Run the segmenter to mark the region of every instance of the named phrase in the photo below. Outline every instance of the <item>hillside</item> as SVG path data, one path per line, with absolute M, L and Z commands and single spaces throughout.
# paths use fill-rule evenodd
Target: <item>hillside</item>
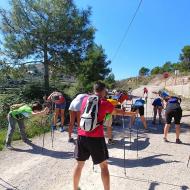
M 159 86 L 159 88 L 164 88 L 171 92 L 172 92 L 177 95 L 181 96 L 185 98 L 190 98 L 190 75 L 179 76 L 177 77 L 173 75 L 171 75 L 168 79 L 164 79 L 162 75 L 155 75 L 157 76 L 139 77 L 129 78 L 129 79 L 118 81 L 116 83 L 116 88 L 120 89 L 127 90 L 130 88 L 135 89 L 141 86 L 151 85 L 155 86 Z

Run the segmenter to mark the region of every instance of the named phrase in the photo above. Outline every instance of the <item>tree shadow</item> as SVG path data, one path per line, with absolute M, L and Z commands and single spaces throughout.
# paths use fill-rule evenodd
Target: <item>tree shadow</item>
M 0 177 L 0 186 L 4 188 L 6 190 L 21 190 L 19 189 L 15 186 L 6 181 Z M 1 184 L 1 182 L 2 182 L 2 183 Z
M 126 149 L 126 150 L 137 151 L 137 147 L 139 152 L 140 151 L 146 149 L 150 144 L 149 140 L 151 140 L 147 137 L 139 136 L 137 141 L 137 139 L 136 136 L 131 136 L 131 140 L 130 142 L 130 137 L 128 136 L 120 140 L 115 140 L 115 144 L 110 146 L 108 144 L 108 148 L 111 149 L 113 148 L 122 149 L 124 148 L 124 144 Z
M 115 178 L 125 179 L 130 180 L 136 182 L 136 181 L 139 182 L 143 182 L 150 183 L 149 190 L 151 190 L 152 187 L 152 190 L 154 190 L 156 186 L 160 185 L 164 185 L 171 186 L 175 187 L 181 190 L 189 190 L 189 187 L 185 185 L 181 185 L 183 186 L 177 184 L 165 182 L 161 181 L 153 180 L 145 178 L 143 178 L 128 176 L 126 175 L 125 177 L 121 176 L 118 176 L 116 175 L 111 174 L 109 175 Z
M 173 163 L 178 163 L 181 161 L 166 161 L 160 158 L 157 157 L 166 156 L 170 156 L 172 155 L 164 154 L 156 154 L 158 155 L 149 156 L 144 158 L 134 159 L 126 159 L 125 162 L 126 168 L 130 168 L 143 167 L 151 167 L 164 164 Z M 124 159 L 118 158 L 110 157 L 109 162 L 110 165 L 114 165 L 119 167 L 123 167 L 124 165 Z
M 151 182 L 148 190 L 155 190 L 156 186 L 159 186 L 159 183 L 155 182 Z
M 37 154 L 41 155 L 55 158 L 60 159 L 68 159 L 73 158 L 73 152 L 67 152 L 59 151 L 49 150 L 45 148 L 44 147 L 42 152 L 42 147 L 41 147 L 30 142 L 26 143 L 33 148 L 31 149 L 29 149 L 25 150 L 17 148 L 13 148 L 12 151 L 20 152 L 24 152 L 32 154 Z

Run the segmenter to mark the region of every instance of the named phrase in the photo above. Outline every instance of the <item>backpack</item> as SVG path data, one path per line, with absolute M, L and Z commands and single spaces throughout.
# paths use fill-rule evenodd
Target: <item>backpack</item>
M 88 132 L 92 131 L 98 127 L 101 123 L 103 124 L 103 121 L 101 122 L 98 122 L 98 118 L 99 104 L 100 99 L 99 98 L 97 95 L 92 95 L 88 97 L 85 108 L 81 116 L 80 124 L 80 128 L 85 131 Z

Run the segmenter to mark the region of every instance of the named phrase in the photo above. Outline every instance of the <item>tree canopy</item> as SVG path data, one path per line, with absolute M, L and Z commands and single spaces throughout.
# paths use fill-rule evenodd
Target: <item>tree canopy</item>
M 149 68 L 143 67 L 139 70 L 139 76 L 147 76 L 149 74 L 150 70 Z
M 76 7 L 72 0 L 10 0 L 11 7 L 10 11 L 2 9 L 0 10 L 1 24 L 1 31 L 4 37 L 3 44 L 3 48 L 0 52 L 4 55 L 4 59 L 12 65 L 19 65 L 39 62 L 44 64 L 44 71 L 45 87 L 47 91 L 49 87 L 49 67 L 55 67 L 62 72 L 70 72 L 74 75 L 80 67 L 80 63 L 84 60 L 86 60 L 86 55 L 93 43 L 95 29 L 91 24 L 89 19 L 91 14 L 91 9 L 89 8 L 81 10 Z

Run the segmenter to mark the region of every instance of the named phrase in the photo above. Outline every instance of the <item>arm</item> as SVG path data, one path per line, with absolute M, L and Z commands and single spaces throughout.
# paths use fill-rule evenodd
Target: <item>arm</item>
M 33 117 L 34 116 L 45 115 L 49 112 L 49 108 L 47 106 L 45 109 L 39 112 L 32 112 Z
M 136 114 L 136 112 L 125 111 L 120 109 L 116 109 L 116 107 L 112 113 L 112 115 L 116 115 L 125 116 L 135 116 Z

